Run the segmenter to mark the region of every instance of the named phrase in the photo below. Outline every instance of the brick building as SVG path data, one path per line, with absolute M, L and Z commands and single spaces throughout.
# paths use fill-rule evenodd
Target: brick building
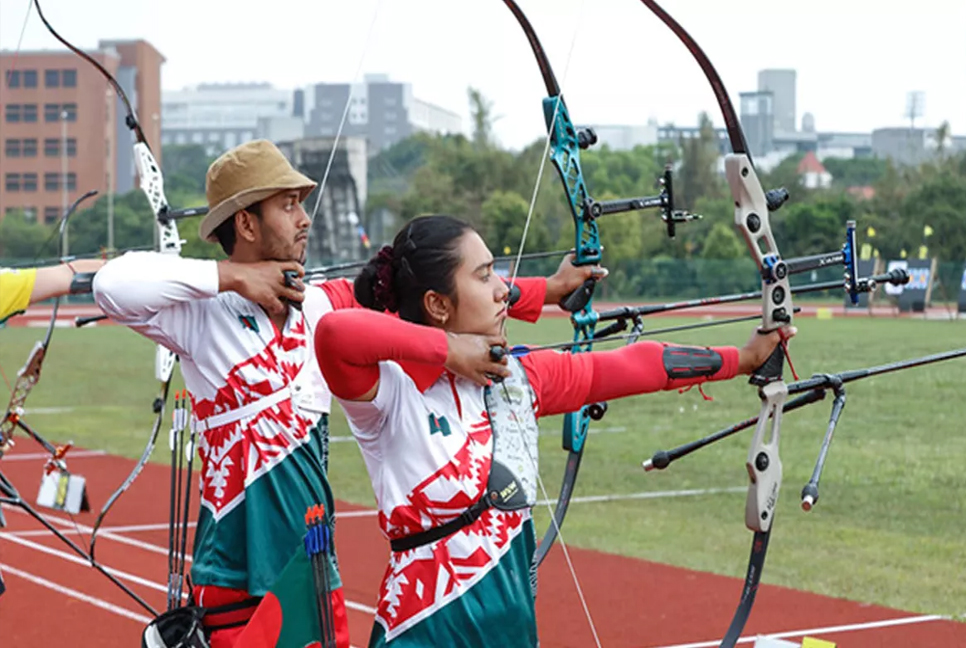
M 110 191 L 123 194 L 137 186 L 132 152 L 133 136 L 124 124 L 125 108 L 102 75 L 90 64 L 69 51 L 0 51 L 0 69 L 3 73 L 0 91 L 0 216 L 19 210 L 47 222 L 58 220 L 66 205 L 85 192 L 96 188 L 102 195 Z M 160 160 L 160 68 L 165 59 L 147 41 L 101 41 L 97 50 L 87 52 L 116 78 L 131 100 L 152 149 Z

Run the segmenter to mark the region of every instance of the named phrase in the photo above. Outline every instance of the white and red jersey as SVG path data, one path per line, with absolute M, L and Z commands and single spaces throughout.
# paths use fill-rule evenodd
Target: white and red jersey
M 218 292 L 218 263 L 147 252 L 129 253 L 106 264 L 97 275 L 93 287 L 96 302 L 112 320 L 129 327 L 178 354 L 185 384 L 191 395 L 201 466 L 201 509 L 196 536 L 192 574 L 195 583 L 243 590 L 257 596 L 266 593 L 304 536 L 304 513 L 309 506 L 323 502 L 331 512 L 333 506 L 324 468 L 327 429 L 318 424 L 331 407 L 331 396 L 314 360 L 313 325 L 333 307 L 324 290 L 307 285 L 302 311 L 290 307 L 285 326 L 279 331 L 260 306 L 233 292 Z
M 380 362 L 380 383 L 376 398 L 370 402 L 340 401 L 366 462 L 379 509 L 379 524 L 388 539 L 405 537 L 447 523 L 478 501 L 486 488 L 492 457 L 492 434 L 481 387 L 468 380 L 432 367 L 415 379 L 396 362 Z M 531 516 L 529 508 L 510 512 L 489 508 L 473 523 L 442 540 L 404 552 L 393 552 L 381 589 L 376 621 L 383 626 L 387 643 L 462 596 L 501 563 L 501 558 L 514 544 L 514 540 L 527 529 Z M 417 381 L 432 383 L 422 391 Z M 490 600 L 495 607 L 506 601 Z

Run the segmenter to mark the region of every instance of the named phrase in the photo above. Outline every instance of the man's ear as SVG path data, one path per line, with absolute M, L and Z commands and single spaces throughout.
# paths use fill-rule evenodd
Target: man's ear
M 452 315 L 454 310 L 452 301 L 448 296 L 429 289 L 423 296 L 423 307 L 427 317 L 427 323 L 434 326 L 440 326 L 445 325 Z
M 256 235 L 256 215 L 245 209 L 241 209 L 233 215 L 236 234 L 237 239 L 243 239 L 249 243 L 254 242 Z

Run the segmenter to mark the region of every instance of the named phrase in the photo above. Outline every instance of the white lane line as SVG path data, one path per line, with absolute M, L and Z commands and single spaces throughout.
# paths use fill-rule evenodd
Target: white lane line
M 46 459 L 50 459 L 50 453 L 31 453 L 9 454 L 4 456 L 3 462 L 16 461 L 22 461 Z M 106 451 L 100 450 L 77 450 L 75 451 L 68 451 L 64 459 L 92 457 L 98 457 L 107 455 Z
M 138 622 L 143 625 L 149 624 L 152 618 L 131 611 L 98 598 L 48 580 L 21 570 L 4 563 L 0 563 L 0 568 L 4 575 L 13 575 L 72 598 L 82 601 L 115 614 Z
M 41 552 L 56 556 L 80 565 L 89 566 L 89 563 L 78 556 L 50 548 L 14 535 L 10 532 L 0 532 L 0 540 L 7 540 Z M 126 579 L 158 591 L 167 592 L 166 586 L 105 566 L 106 571 L 121 579 Z M 365 613 L 374 616 L 376 612 L 376 608 L 346 599 L 345 604 L 347 608 Z M 144 542 L 138 542 L 136 546 L 148 550 L 167 555 L 167 549 L 159 546 Z M 126 538 L 112 534 L 104 536 L 113 539 Z M 52 518 L 52 520 L 62 521 L 57 518 Z
M 6 540 L 40 552 L 57 557 L 72 563 L 88 567 L 92 567 L 88 561 L 74 554 L 51 548 L 35 542 L 14 536 L 4 532 L 0 532 L 0 540 Z M 124 571 L 101 565 L 107 572 L 119 579 L 128 581 L 158 591 L 167 592 L 166 586 Z
M 862 623 L 814 628 L 761 635 L 763 637 L 780 639 L 781 638 L 847 632 L 928 622 L 948 619 L 940 615 L 921 615 L 916 616 Z M 660 648 L 713 648 L 720 645 L 720 640 L 663 646 Z M 757 640 L 757 636 L 747 636 L 739 639 L 737 643 L 751 643 Z
M 672 491 L 651 491 L 634 493 L 595 495 L 575 497 L 570 500 L 570 504 L 609 502 L 627 500 L 656 499 L 737 493 L 747 492 L 747 486 L 738 486 L 736 487 L 676 490 Z M 373 509 L 355 510 L 336 513 L 336 519 L 345 518 L 374 517 L 378 515 L 378 511 Z M 539 500 L 536 506 L 554 505 L 558 500 Z
M 156 545 L 108 531 L 102 526 L 98 531 L 98 537 L 108 538 L 120 543 L 140 548 L 144 550 L 166 556 L 168 555 L 168 548 Z M 43 516 L 52 524 L 63 527 L 62 532 L 68 531 L 73 532 L 79 531 L 90 534 L 94 528 L 80 523 L 75 526 L 74 521 L 49 514 Z M 18 507 L 4 505 L 4 509 L 18 512 L 27 515 L 24 511 Z M 186 562 L 192 562 L 192 555 L 186 552 L 185 558 Z M 161 528 L 167 528 L 166 524 Z
M 169 523 L 157 523 L 155 524 L 123 525 L 124 526 L 104 526 L 100 527 L 99 532 L 114 532 L 112 533 L 164 530 L 169 529 Z M 186 525 L 191 528 L 196 527 L 196 522 L 190 522 Z

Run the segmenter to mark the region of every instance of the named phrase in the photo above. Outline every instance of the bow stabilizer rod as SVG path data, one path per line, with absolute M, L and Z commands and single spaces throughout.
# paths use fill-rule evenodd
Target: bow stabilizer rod
M 833 435 L 846 401 L 845 384 L 866 378 L 964 357 L 966 357 L 966 348 L 962 348 L 881 365 L 829 374 L 817 374 L 811 377 L 788 385 L 788 394 L 798 396 L 784 405 L 783 412 L 789 412 L 824 399 L 829 390 L 835 395 L 827 428 L 811 478 L 802 491 L 802 508 L 808 512 L 818 500 L 818 482 L 825 464 Z M 658 451 L 641 465 L 645 471 L 662 470 L 677 460 L 689 455 L 698 450 L 757 424 L 759 417 L 757 416 L 742 421 L 710 435 L 669 450 Z

